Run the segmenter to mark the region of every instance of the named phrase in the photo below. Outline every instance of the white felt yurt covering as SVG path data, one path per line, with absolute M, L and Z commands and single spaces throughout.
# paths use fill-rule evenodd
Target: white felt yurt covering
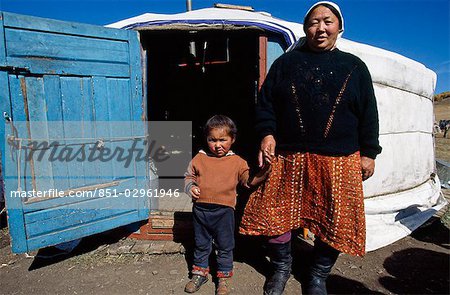
M 433 105 L 432 101 L 436 80 L 436 74 L 422 64 L 395 53 L 371 46 L 339 38 L 338 47 L 343 51 L 350 52 L 361 58 L 367 65 L 371 73 L 378 104 L 380 127 L 380 143 L 384 150 L 376 159 L 376 170 L 374 176 L 364 183 L 367 229 L 367 252 L 390 244 L 409 234 L 428 219 L 446 204 L 440 190 L 440 182 L 435 173 L 434 142 L 432 134 L 433 120 Z M 220 24 L 226 24 L 238 26 L 257 26 L 263 29 L 280 33 L 289 45 L 304 35 L 301 24 L 285 21 L 272 17 L 266 13 L 253 12 L 233 9 L 208 8 L 173 15 L 155 14 L 148 13 L 112 24 L 107 27 L 142 30 L 146 28 L 176 23 L 196 26 Z

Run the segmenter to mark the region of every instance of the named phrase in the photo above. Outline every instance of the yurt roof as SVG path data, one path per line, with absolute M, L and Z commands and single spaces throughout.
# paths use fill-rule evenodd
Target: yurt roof
M 269 31 L 281 34 L 289 46 L 305 35 L 301 24 L 287 21 L 274 17 L 265 12 L 258 12 L 235 9 L 213 8 L 205 8 L 176 14 L 163 14 L 147 13 L 110 24 L 106 27 L 139 30 L 144 30 L 174 24 L 192 26 L 217 26 L 224 25 L 257 27 Z M 361 58 L 369 67 L 374 83 L 389 86 L 410 92 L 426 98 L 431 99 L 433 95 L 436 82 L 436 74 L 422 64 L 396 53 L 372 46 L 344 39 L 339 39 L 338 46 L 341 50 L 350 52 Z

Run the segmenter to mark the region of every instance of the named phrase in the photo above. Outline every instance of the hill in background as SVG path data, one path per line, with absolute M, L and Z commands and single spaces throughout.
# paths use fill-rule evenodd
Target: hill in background
M 447 98 L 450 98 L 450 91 L 446 91 L 448 92 L 444 92 L 439 94 L 434 95 L 434 101 L 436 102 L 441 101 Z
M 434 107 L 435 119 L 438 123 L 440 119 L 441 120 L 445 119 L 446 120 L 450 120 L 450 92 L 443 92 L 445 93 L 438 94 L 434 96 Z
M 439 120 L 450 120 L 450 92 L 445 92 L 434 96 L 434 107 L 435 121 L 439 123 Z M 443 160 L 450 163 L 450 136 L 447 134 L 447 138 L 443 138 L 443 133 L 439 133 L 435 135 L 435 154 L 436 158 Z

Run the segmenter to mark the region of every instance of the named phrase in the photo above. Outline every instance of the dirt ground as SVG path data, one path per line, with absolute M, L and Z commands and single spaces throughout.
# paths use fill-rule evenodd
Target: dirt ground
M 434 103 L 434 107 L 435 119 L 438 123 L 439 121 L 440 120 L 449 120 L 450 118 L 450 98 L 446 98 L 440 101 L 435 101 Z
M 71 254 L 51 259 L 44 259 L 23 254 L 15 255 L 10 252 L 7 228 L 0 230 L 0 294 L 184 294 L 183 289 L 188 279 L 188 271 L 191 259 L 191 247 L 187 244 L 185 253 L 168 255 L 128 254 L 112 255 L 107 249 L 124 241 L 117 237 L 98 235 L 83 239 L 81 243 Z M 363 258 L 341 255 L 328 281 L 329 294 L 449 294 L 450 244 L 450 233 L 437 216 L 433 218 L 409 236 L 386 247 L 369 253 Z M 233 281 L 233 294 L 262 294 L 262 288 L 269 270 L 264 250 L 258 240 L 239 241 L 235 255 L 235 275 Z M 301 284 L 309 261 L 311 245 L 297 238 L 294 244 L 294 268 L 284 294 L 301 294 Z M 214 294 L 214 284 L 211 280 L 196 294 Z
M 450 135 L 448 135 L 448 138 L 443 138 L 439 135 L 435 137 L 435 146 L 436 158 L 439 159 L 443 160 L 449 163 L 450 163 Z

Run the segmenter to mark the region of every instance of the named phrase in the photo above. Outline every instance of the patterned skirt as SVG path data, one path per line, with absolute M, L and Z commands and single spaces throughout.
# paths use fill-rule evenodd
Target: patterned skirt
M 253 192 L 246 206 L 240 227 L 240 233 L 247 235 L 256 235 L 275 236 L 300 227 L 308 229 L 323 241 L 338 250 L 351 255 L 363 256 L 365 252 L 365 217 L 360 158 L 359 151 L 348 156 L 336 157 L 305 153 L 282 152 L 276 157 L 267 180 Z

